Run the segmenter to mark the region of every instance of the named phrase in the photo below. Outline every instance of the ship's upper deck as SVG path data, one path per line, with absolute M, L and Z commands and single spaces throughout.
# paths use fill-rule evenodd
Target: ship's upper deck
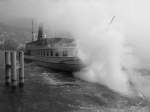
M 76 47 L 76 43 L 74 39 L 72 38 L 65 38 L 59 37 L 55 37 L 53 38 L 44 38 L 40 40 L 33 41 L 26 44 L 26 48 L 30 48 L 30 49 L 34 48 L 32 49 L 37 48 L 57 48 L 62 47 L 60 48 L 65 47 Z
M 76 42 L 72 36 L 67 34 L 68 35 L 62 35 L 58 36 L 58 35 L 51 36 L 48 38 L 46 38 L 46 34 L 45 36 L 43 32 L 43 27 L 41 26 L 40 25 L 38 33 L 37 40 L 30 42 L 26 44 L 26 49 L 25 47 L 26 54 L 34 56 L 36 55 L 37 56 L 48 56 L 55 57 L 53 56 L 58 57 L 59 56 L 68 57 L 76 57 L 77 55 L 77 47 Z

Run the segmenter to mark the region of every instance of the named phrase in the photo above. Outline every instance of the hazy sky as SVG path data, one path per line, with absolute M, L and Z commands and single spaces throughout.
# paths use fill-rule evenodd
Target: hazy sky
M 101 6 L 103 7 L 104 11 L 103 15 L 105 16 L 105 10 L 106 12 L 107 17 L 109 17 L 116 16 L 116 20 L 114 22 L 119 20 L 124 27 L 124 30 L 126 38 L 128 41 L 136 46 L 136 53 L 137 53 L 146 59 L 150 59 L 150 49 L 149 51 L 150 45 L 150 17 L 150 12 L 149 14 L 150 6 L 150 1 L 148 0 L 0 0 L 0 22 L 6 22 L 6 20 L 9 20 L 21 18 L 35 18 L 38 20 L 45 20 L 50 19 L 51 15 L 55 16 L 55 12 L 56 10 L 60 12 L 61 12 L 62 7 L 65 6 L 66 1 L 68 2 L 72 2 L 75 4 L 83 4 L 87 2 L 91 2 L 92 5 L 94 2 L 98 4 L 102 4 Z M 97 5 L 98 7 L 101 5 Z

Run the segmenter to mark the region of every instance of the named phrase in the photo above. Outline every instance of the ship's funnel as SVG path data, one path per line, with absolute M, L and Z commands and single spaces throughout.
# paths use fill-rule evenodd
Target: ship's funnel
M 41 24 L 39 25 L 38 36 L 38 40 L 42 40 L 43 36 L 43 32 L 44 34 L 43 29 L 43 25 Z

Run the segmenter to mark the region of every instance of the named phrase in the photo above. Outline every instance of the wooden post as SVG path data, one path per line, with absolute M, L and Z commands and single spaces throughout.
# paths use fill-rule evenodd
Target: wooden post
M 19 65 L 20 63 L 19 72 L 19 87 L 23 87 L 24 83 L 24 53 L 25 52 L 21 51 L 19 53 Z
M 9 51 L 5 51 L 5 85 L 8 86 L 10 85 L 11 81 L 11 66 L 10 53 Z
M 16 51 L 12 51 L 11 54 L 11 78 L 12 84 L 12 88 L 16 88 L 17 84 L 17 77 L 16 64 Z

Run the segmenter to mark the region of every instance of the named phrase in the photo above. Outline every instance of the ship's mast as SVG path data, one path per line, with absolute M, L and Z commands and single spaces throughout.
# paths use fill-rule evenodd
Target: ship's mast
M 33 28 L 34 22 L 32 18 L 32 41 L 34 41 L 34 26 Z

